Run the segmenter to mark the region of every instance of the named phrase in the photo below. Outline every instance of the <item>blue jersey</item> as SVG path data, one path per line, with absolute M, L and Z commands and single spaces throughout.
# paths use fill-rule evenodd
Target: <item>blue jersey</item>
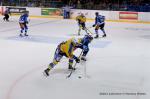
M 78 48 L 79 48 L 83 50 L 83 56 L 87 56 L 85 55 L 87 54 L 89 50 L 89 45 L 88 47 L 89 43 L 93 40 L 93 37 L 89 35 L 85 35 L 83 38 L 79 38 L 79 42 L 80 44 L 75 47 Z
M 88 45 L 91 41 L 88 36 L 85 35 L 84 38 L 82 38 L 81 42 L 82 46 L 88 46 Z
M 83 50 L 83 54 L 85 54 L 86 55 L 89 50 L 89 47 L 88 46 L 91 41 L 93 38 L 92 38 L 87 35 L 85 35 L 81 40 L 79 45 L 75 47 L 80 48 Z
M 19 19 L 19 23 L 27 23 L 28 21 L 27 17 L 28 19 L 28 15 L 26 14 L 22 14 L 24 15 L 21 15 Z
M 95 25 L 99 25 L 103 24 L 105 20 L 105 16 L 99 15 L 95 17 Z

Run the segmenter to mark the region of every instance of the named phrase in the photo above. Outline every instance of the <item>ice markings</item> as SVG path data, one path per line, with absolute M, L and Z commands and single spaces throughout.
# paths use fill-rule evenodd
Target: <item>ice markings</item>
M 144 35 L 139 37 L 142 37 L 140 38 L 149 39 L 150 41 L 150 35 Z
M 54 37 L 50 37 L 44 36 L 38 35 L 40 36 L 36 35 L 37 36 L 33 35 L 35 36 L 31 35 L 27 37 L 18 37 L 20 36 L 9 37 L 6 39 L 11 40 L 21 41 L 30 42 L 43 43 L 49 43 L 56 44 L 66 40 L 66 38 L 62 38 L 61 36 L 61 38 L 57 37 L 58 38 Z
M 22 37 L 16 36 L 5 38 L 8 40 L 22 41 L 27 42 L 31 42 L 42 43 L 53 44 L 57 44 L 61 43 L 61 42 L 66 40 L 70 38 L 60 37 L 52 37 L 37 35 L 33 35 L 35 36 L 31 35 L 27 37 Z M 93 41 L 90 45 L 90 47 L 99 48 L 103 48 L 107 46 L 111 43 L 111 41 L 107 41 L 95 40 L 97 41 Z
M 150 29 L 148 28 L 132 28 L 134 27 L 131 28 L 129 27 L 124 29 L 128 30 L 139 31 L 139 30 L 142 31 L 150 31 Z
M 90 45 L 91 47 L 98 48 L 104 48 L 110 44 L 112 42 L 110 41 L 104 41 L 98 40 L 100 41 L 95 41 L 97 42 L 93 41 Z

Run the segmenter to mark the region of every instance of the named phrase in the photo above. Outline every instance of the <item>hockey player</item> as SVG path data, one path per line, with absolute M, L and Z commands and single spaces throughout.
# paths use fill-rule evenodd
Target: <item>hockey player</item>
M 99 15 L 99 13 L 97 12 L 94 14 L 96 15 L 95 20 L 95 24 L 92 26 L 95 27 L 95 31 L 96 35 L 95 38 L 98 38 L 99 36 L 98 31 L 99 27 L 101 29 L 103 33 L 103 37 L 106 37 L 106 34 L 104 29 L 105 23 L 105 16 Z
M 28 25 L 28 20 L 29 12 L 28 11 L 24 11 L 22 15 L 20 16 L 19 21 L 20 29 L 21 27 L 20 35 L 22 38 L 23 34 L 24 31 L 26 33 L 23 35 L 27 36 L 28 36 L 27 33 L 28 28 L 27 23 Z
M 79 14 L 76 18 L 77 23 L 78 21 L 79 30 L 78 31 L 78 35 L 80 35 L 80 33 L 81 29 L 85 30 L 87 34 L 87 32 L 85 26 L 86 18 L 82 12 L 80 16 Z
M 79 38 L 79 40 L 80 44 L 76 46 L 76 48 L 80 48 L 84 51 L 83 52 L 81 59 L 82 60 L 86 61 L 86 56 L 89 51 L 89 47 L 88 44 L 89 46 L 89 42 L 90 44 L 93 39 L 94 38 L 90 35 L 86 35 L 82 38 Z
M 72 67 L 74 59 L 78 64 L 80 61 L 80 59 L 73 54 L 74 50 L 75 50 L 75 46 L 77 46 L 79 44 L 77 40 L 74 38 L 72 38 L 68 40 L 59 44 L 56 49 L 54 56 L 53 62 L 51 62 L 46 70 L 44 70 L 44 75 L 49 76 L 49 71 L 53 68 L 54 68 L 55 65 L 58 64 L 58 63 L 64 55 L 65 57 L 69 58 L 69 65 L 68 69 L 73 69 L 74 70 L 76 69 Z
M 4 11 L 4 16 L 3 20 L 6 21 L 4 20 L 9 21 L 9 14 L 11 14 L 9 9 L 7 8 L 5 12 Z

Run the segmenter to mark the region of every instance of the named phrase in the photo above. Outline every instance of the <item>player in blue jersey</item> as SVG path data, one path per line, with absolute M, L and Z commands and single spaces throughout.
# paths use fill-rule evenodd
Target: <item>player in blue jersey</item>
M 89 42 L 90 44 L 93 39 L 94 38 L 90 35 L 86 35 L 82 38 L 79 38 L 80 45 L 79 43 L 78 47 L 77 45 L 76 48 L 79 48 L 83 50 L 83 55 L 82 53 L 81 60 L 87 61 L 86 60 L 86 56 L 89 51 L 89 47 L 88 44 L 89 46 Z
M 5 21 L 9 21 L 9 15 L 11 15 L 9 8 L 6 8 L 5 13 L 4 11 L 4 16 L 3 20 Z
M 29 16 L 29 12 L 28 11 L 24 11 L 23 14 L 20 16 L 20 18 L 19 18 L 19 25 L 20 25 L 20 28 L 21 28 L 20 35 L 22 37 L 23 36 L 23 33 L 24 33 L 24 36 L 29 36 L 27 35 L 28 27 L 27 24 L 28 24 L 28 16 Z M 25 33 L 24 32 L 25 32 Z
M 98 29 L 101 29 L 103 33 L 103 37 L 106 37 L 106 34 L 104 29 L 105 23 L 105 16 L 99 15 L 99 13 L 97 12 L 94 14 L 96 15 L 95 20 L 95 24 L 92 26 L 95 27 L 95 31 L 96 35 L 95 38 L 98 38 L 98 36 L 99 38 Z

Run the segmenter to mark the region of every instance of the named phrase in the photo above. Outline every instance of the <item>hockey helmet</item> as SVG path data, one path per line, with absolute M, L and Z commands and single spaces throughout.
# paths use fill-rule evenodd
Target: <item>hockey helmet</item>
M 96 16 L 100 14 L 98 13 L 97 11 L 95 14 Z
M 92 35 L 88 35 L 90 34 L 84 36 L 89 40 L 92 41 L 93 39 Z
M 75 38 L 72 38 L 72 44 L 76 46 L 76 45 L 80 44 L 80 43 L 79 39 Z

